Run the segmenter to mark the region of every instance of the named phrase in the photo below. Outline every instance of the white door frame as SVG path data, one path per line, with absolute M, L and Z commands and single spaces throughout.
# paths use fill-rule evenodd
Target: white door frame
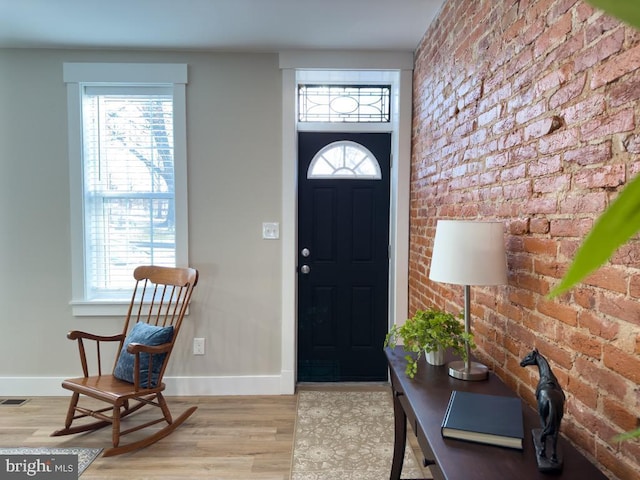
M 282 251 L 281 313 L 282 317 L 280 394 L 294 394 L 296 384 L 297 304 L 297 277 L 296 270 L 297 248 L 297 132 L 303 130 L 392 131 L 392 147 L 390 222 L 389 323 L 406 318 L 408 307 L 408 269 L 409 205 L 413 53 L 371 52 L 287 52 L 280 54 L 280 67 L 282 71 L 282 214 L 280 231 Z M 304 81 L 346 83 L 385 83 L 392 84 L 391 123 L 386 125 L 340 124 L 328 124 L 299 125 L 297 121 L 297 84 Z

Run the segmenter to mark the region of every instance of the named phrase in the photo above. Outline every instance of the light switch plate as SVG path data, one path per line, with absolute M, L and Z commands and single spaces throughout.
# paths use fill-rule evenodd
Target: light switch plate
M 279 223 L 270 222 L 266 222 L 262 224 L 262 239 L 279 239 Z

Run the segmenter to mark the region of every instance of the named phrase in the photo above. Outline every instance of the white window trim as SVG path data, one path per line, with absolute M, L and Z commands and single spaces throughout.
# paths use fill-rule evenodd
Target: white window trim
M 102 85 L 112 83 L 141 84 L 173 84 L 174 112 L 174 160 L 176 227 L 176 266 L 188 266 L 187 158 L 186 139 L 186 89 L 188 66 L 184 64 L 89 63 L 63 63 L 63 79 L 67 86 L 68 130 L 68 148 L 70 172 L 70 185 L 72 298 L 70 302 L 73 316 L 113 316 L 126 314 L 128 301 L 89 301 L 85 300 L 84 234 L 82 150 L 82 120 L 81 115 L 82 87 L 87 84 Z

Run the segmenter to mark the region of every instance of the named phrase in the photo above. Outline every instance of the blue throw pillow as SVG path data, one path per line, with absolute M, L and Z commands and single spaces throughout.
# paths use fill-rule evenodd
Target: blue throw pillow
M 174 333 L 174 326 L 162 327 L 150 325 L 143 322 L 138 322 L 126 337 L 123 348 L 118 359 L 113 376 L 119 379 L 130 383 L 134 383 L 134 361 L 135 355 L 127 352 L 127 346 L 131 343 L 137 343 L 149 346 L 157 346 L 170 342 Z M 152 364 L 151 385 L 148 385 L 149 363 L 149 354 L 145 353 L 140 353 L 140 386 L 146 388 L 157 386 L 159 374 L 166 354 L 153 355 Z

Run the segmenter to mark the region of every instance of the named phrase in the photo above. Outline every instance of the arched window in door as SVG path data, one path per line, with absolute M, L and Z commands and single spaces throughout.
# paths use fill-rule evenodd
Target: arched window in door
M 331 143 L 320 150 L 314 157 L 310 163 L 307 173 L 307 179 L 353 179 L 378 180 L 382 179 L 380 166 L 374 155 L 365 147 L 355 142 L 346 140 Z

